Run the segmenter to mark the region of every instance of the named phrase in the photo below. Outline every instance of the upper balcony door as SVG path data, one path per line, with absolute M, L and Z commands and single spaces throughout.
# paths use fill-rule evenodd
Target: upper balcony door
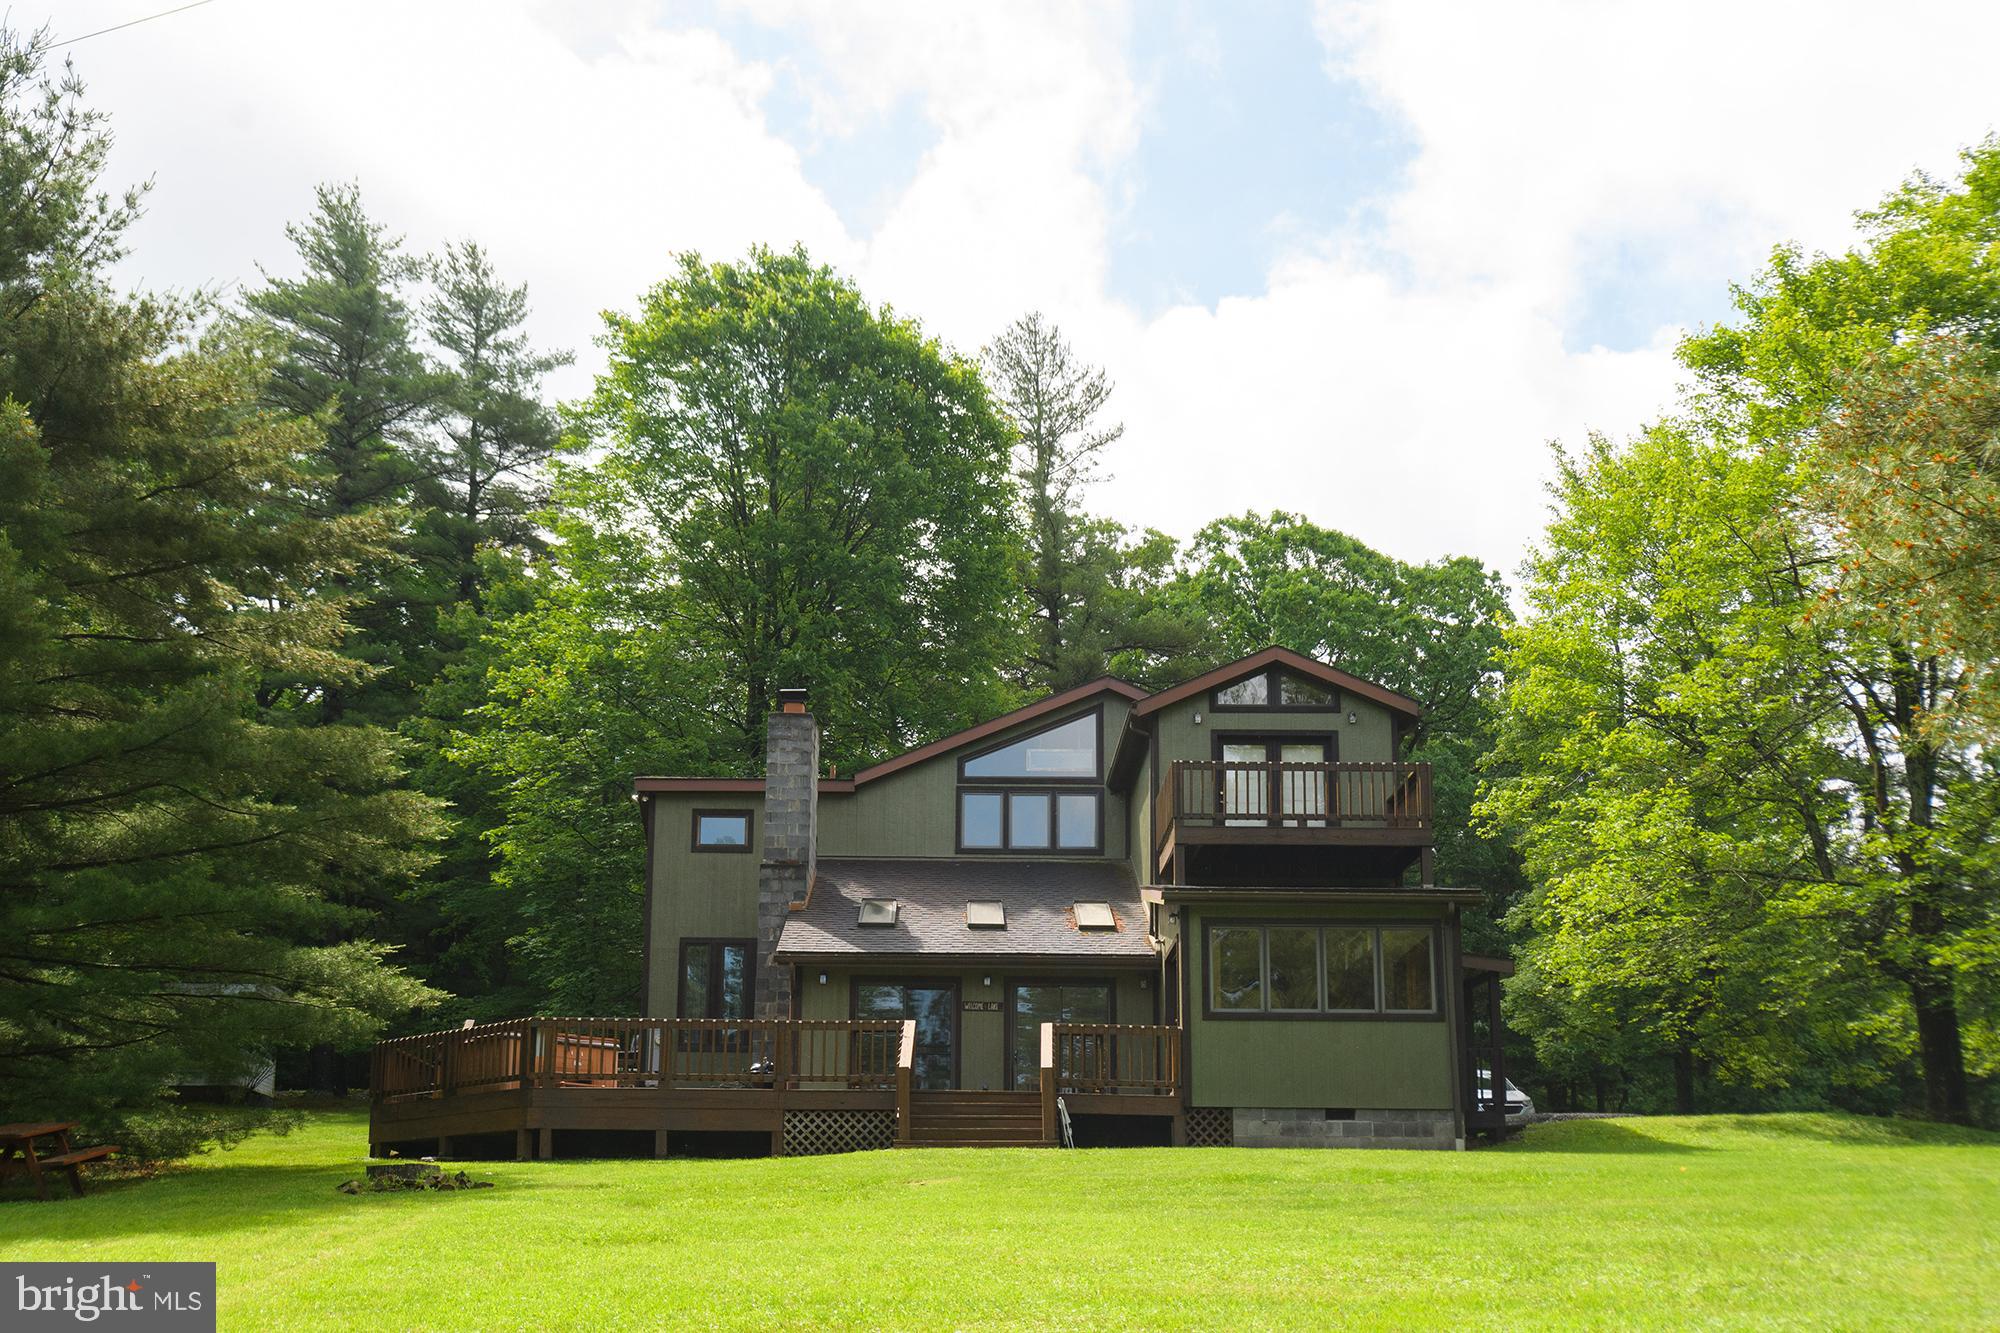
M 1325 828 L 1328 809 L 1327 773 L 1324 768 L 1293 768 L 1289 765 L 1326 765 L 1334 759 L 1336 746 L 1329 736 L 1275 733 L 1224 735 L 1216 735 L 1216 756 L 1223 768 L 1217 790 L 1225 826 L 1270 827 L 1270 815 L 1277 814 L 1283 827 Z

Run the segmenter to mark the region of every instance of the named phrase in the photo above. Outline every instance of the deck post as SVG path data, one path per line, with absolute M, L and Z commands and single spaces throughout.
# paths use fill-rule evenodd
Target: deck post
M 916 1023 L 912 1018 L 902 1022 L 896 1073 L 897 1141 L 901 1143 L 912 1142 L 911 1103 Z
M 1059 1141 L 1054 1027 L 1053 1023 L 1045 1022 L 1040 1025 L 1040 1057 L 1039 1066 L 1042 1138 L 1045 1143 L 1054 1144 Z
M 655 1129 L 653 1154 L 654 1158 L 659 1159 L 668 1157 L 670 1152 L 669 1131 L 665 1128 Z
M 515 1161 L 526 1161 L 532 1159 L 534 1150 L 532 1130 L 518 1129 L 515 1133 Z

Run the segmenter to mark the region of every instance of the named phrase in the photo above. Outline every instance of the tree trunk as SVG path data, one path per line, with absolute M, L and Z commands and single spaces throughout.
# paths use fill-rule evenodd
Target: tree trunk
M 1933 1120 L 1954 1123 L 1969 1123 L 1970 1116 L 1959 1021 L 1950 980 L 1927 977 L 1911 981 L 1910 990 L 1915 1015 L 1924 1085 L 1926 1115 Z
M 1695 1066 L 1692 1051 L 1682 1047 L 1673 1054 L 1674 1094 L 1675 1113 L 1683 1115 L 1693 1114 L 1695 1110 L 1694 1087 Z

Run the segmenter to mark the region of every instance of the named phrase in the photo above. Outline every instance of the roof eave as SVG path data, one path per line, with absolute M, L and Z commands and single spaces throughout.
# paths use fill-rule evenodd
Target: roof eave
M 978 967 L 988 965 L 1075 966 L 1085 968 L 1112 966 L 1150 966 L 1158 961 L 1150 946 L 1144 954 L 1138 951 L 1079 954 L 1034 951 L 1012 952 L 957 953 L 905 951 L 897 952 L 837 952 L 776 950 L 772 956 L 775 963 L 787 965 L 823 966 L 909 964 L 928 966 Z
M 1481 889 L 1435 886 L 1407 887 L 1320 887 L 1292 888 L 1241 886 L 1152 885 L 1140 887 L 1141 900 L 1148 903 L 1281 903 L 1293 905 L 1318 902 L 1369 902 L 1380 903 L 1413 902 L 1476 903 L 1485 898 Z

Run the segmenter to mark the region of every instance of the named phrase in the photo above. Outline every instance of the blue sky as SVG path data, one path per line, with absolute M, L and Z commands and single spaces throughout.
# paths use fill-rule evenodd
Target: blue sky
M 686 250 L 730 256 L 755 243 L 804 246 L 968 355 L 1024 310 L 1041 309 L 1118 382 L 1111 413 L 1128 427 L 1092 500 L 1116 519 L 1185 535 L 1220 514 L 1289 507 L 1409 559 L 1467 551 L 1511 571 L 1541 526 L 1551 442 L 1634 432 L 1673 403 L 1681 331 L 1727 316 L 1729 283 L 1750 277 L 1781 240 L 1830 249 L 1852 241 L 1851 216 L 1917 167 L 1950 172 L 1956 151 L 2000 126 L 2000 6 L 1925 0 L 1896 5 L 1526 0 L 1251 0 L 1247 3 L 952 3 L 945 0 L 349 0 L 220 1 L 69 49 L 119 135 L 113 175 L 157 180 L 126 271 L 135 284 L 232 290 L 290 262 L 282 236 L 321 180 L 357 179 L 373 212 L 420 251 L 469 234 L 532 291 L 538 339 L 580 352 L 556 393 L 588 390 L 601 310 L 628 307 Z M 68 0 L 47 14 L 59 38 L 147 13 L 143 0 Z M 1921 95 L 1884 95 L 1884 72 L 1920 69 Z

